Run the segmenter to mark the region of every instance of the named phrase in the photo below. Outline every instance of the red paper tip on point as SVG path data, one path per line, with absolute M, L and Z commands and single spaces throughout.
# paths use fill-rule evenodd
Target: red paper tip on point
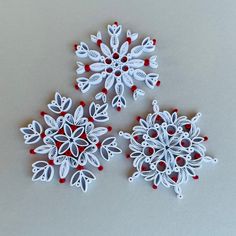
M 85 71 L 88 72 L 90 71 L 90 64 L 89 66 L 88 64 L 84 66 Z
M 80 165 L 78 165 L 76 169 L 79 170 L 79 171 L 84 169 L 84 166 Z
M 208 139 L 208 136 L 204 136 L 204 141 L 208 141 L 209 137 Z
M 157 40 L 155 39 L 153 39 L 153 45 L 156 45 L 157 44 Z
M 60 178 L 59 181 L 60 184 L 66 183 L 65 182 L 66 179 L 64 178 Z
M 46 135 L 43 131 L 43 133 L 40 134 L 42 135 L 40 135 L 42 139 L 47 136 Z
M 112 131 L 112 126 L 108 126 L 107 128 L 109 133 L 110 132 Z
M 149 63 L 149 59 L 145 59 L 144 62 L 144 66 L 149 66 L 150 62 Z
M 97 44 L 100 48 L 100 46 L 102 42 L 102 40 L 100 39 L 97 40 Z
M 132 41 L 130 37 L 127 37 L 126 42 L 127 40 L 128 44 L 131 44 Z
M 67 113 L 63 111 L 59 114 L 62 116 L 65 116 L 66 114 Z
M 29 152 L 31 154 L 35 154 L 37 153 L 33 150 L 35 149 L 30 149 Z
M 102 91 L 105 95 L 106 94 L 108 93 L 108 90 L 105 88 L 103 88 Z
M 79 88 L 78 84 L 75 84 L 74 87 L 76 90 L 79 90 Z
M 137 116 L 136 119 L 138 122 L 140 121 L 141 117 L 139 116 Z
M 117 21 L 114 22 L 114 23 L 117 27 L 119 25 Z
M 94 118 L 93 117 L 89 117 L 88 120 L 90 122 L 94 122 Z
M 85 107 L 86 103 L 83 101 L 81 101 L 80 104 L 82 107 Z
M 101 164 L 98 168 L 99 171 L 102 171 L 104 168 Z
M 126 154 L 126 158 L 129 159 L 130 158 L 130 154 Z
M 194 180 L 198 180 L 200 178 L 198 177 L 200 176 L 196 175 L 192 177 Z
M 185 127 L 187 129 L 191 129 L 191 124 L 186 124 Z
M 156 86 L 160 87 L 159 86 L 161 85 L 161 81 L 157 81 Z
M 74 44 L 74 49 L 76 52 L 78 45 L 78 44 Z
M 117 107 L 117 111 L 120 112 L 121 111 L 121 107 Z
M 173 114 L 174 112 L 178 113 L 179 110 L 176 108 L 172 110 Z
M 48 163 L 49 165 L 53 166 L 54 165 L 54 161 L 53 160 L 49 160 Z
M 137 88 L 136 84 L 135 86 L 134 84 L 131 88 L 131 91 L 134 92 L 135 92 L 135 91 Z
M 96 144 L 97 148 L 100 148 L 101 147 L 101 143 L 99 142 Z
M 41 110 L 40 114 L 42 117 L 47 114 L 46 112 L 42 111 Z
M 157 189 L 157 185 L 153 184 L 152 187 L 155 191 Z

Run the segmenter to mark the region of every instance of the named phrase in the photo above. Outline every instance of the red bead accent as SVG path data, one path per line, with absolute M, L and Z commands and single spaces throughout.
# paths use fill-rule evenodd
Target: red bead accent
M 67 113 L 63 111 L 59 114 L 62 116 L 65 116 Z
M 80 104 L 82 107 L 85 107 L 86 103 L 83 101 L 81 101 Z
M 144 62 L 144 66 L 149 66 L 150 62 L 149 59 L 145 59 Z
M 161 81 L 157 81 L 156 85 L 158 88 L 161 84 Z
M 140 121 L 141 117 L 139 116 L 137 116 L 136 119 L 138 122 Z
M 130 37 L 127 37 L 126 40 L 128 43 L 129 44 L 131 44 L 132 41 Z
M 159 115 L 157 115 L 156 120 L 157 121 L 159 122 L 162 121 L 162 117 Z
M 125 56 L 121 58 L 121 62 L 125 63 L 125 62 L 129 59 Z
M 53 160 L 49 160 L 48 163 L 49 165 L 53 166 L 54 165 L 54 161 Z
M 118 76 L 122 75 L 121 74 L 121 71 L 117 70 L 116 72 L 115 70 L 115 75 Z
M 98 168 L 99 171 L 102 171 L 104 168 L 101 164 Z
M 77 51 L 78 44 L 74 44 L 74 50 Z
M 200 178 L 198 177 L 200 176 L 196 175 L 192 177 L 194 180 L 198 180 Z
M 103 88 L 102 91 L 105 95 L 106 94 L 108 93 L 108 90 L 105 88 Z
M 136 84 L 135 86 L 134 84 L 131 88 L 131 91 L 134 92 L 135 92 L 135 91 L 137 88 Z
M 110 132 L 112 131 L 112 126 L 108 126 L 107 128 L 109 133 Z
M 208 136 L 204 136 L 204 141 L 207 141 L 208 140 Z
M 177 113 L 179 110 L 176 108 L 172 110 L 173 114 L 175 111 Z
M 117 21 L 114 22 L 114 23 L 117 27 L 119 25 Z
M 34 155 L 35 154 L 37 153 L 33 150 L 35 149 L 31 149 L 30 148 L 29 153 Z
M 151 156 L 154 152 L 153 148 L 149 147 L 148 150 L 148 151 Z
M 79 88 L 78 84 L 75 84 L 74 87 L 76 90 L 79 90 Z
M 82 146 L 81 146 L 78 148 L 80 153 L 82 153 L 83 152 L 85 148 Z
M 60 184 L 66 183 L 65 182 L 66 179 L 64 178 L 60 178 L 59 181 Z
M 112 62 L 113 61 L 109 58 L 108 58 L 105 60 L 106 64 L 111 64 Z
M 107 73 L 110 73 L 114 70 L 110 67 L 106 69 Z
M 125 66 L 122 67 L 123 72 L 124 71 L 128 71 L 129 67 L 125 65 Z
M 84 166 L 78 165 L 76 169 L 80 171 L 84 169 Z
M 115 59 L 118 59 L 119 58 L 119 54 L 115 52 L 113 55 L 114 60 Z
M 96 144 L 97 148 L 100 148 L 101 147 L 101 143 L 99 142 Z
M 153 45 L 156 45 L 157 41 L 156 39 L 153 39 Z
M 47 113 L 43 111 L 41 111 L 40 114 L 43 118 L 44 115 L 47 115 Z
M 90 72 L 90 65 L 85 65 L 84 67 L 86 72 Z
M 130 154 L 126 154 L 126 158 L 129 159 L 130 158 Z
M 195 153 L 194 155 L 194 159 L 198 159 L 202 156 L 198 153 Z
M 179 181 L 178 180 L 178 177 L 177 176 L 174 176 L 170 178 L 175 182 Z
M 119 113 L 121 111 L 121 107 L 118 107 L 116 108 Z
M 40 134 L 42 135 L 40 135 L 42 139 L 46 137 L 46 135 L 43 131 L 43 133 Z
M 187 124 L 186 123 L 185 128 L 189 130 L 190 128 L 191 130 L 191 124 Z
M 153 183 L 152 187 L 155 191 L 157 188 L 158 187 L 154 184 Z
M 87 139 L 87 137 L 86 133 L 83 133 L 80 137 L 83 139 Z
M 93 117 L 89 117 L 88 120 L 88 121 L 93 122 L 94 122 L 94 118 Z
M 100 39 L 97 40 L 97 44 L 100 48 L 100 46 L 102 42 L 102 40 Z

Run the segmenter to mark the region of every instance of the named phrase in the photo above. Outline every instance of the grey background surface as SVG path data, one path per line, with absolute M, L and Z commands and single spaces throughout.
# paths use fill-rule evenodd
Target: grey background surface
M 197 1 L 180 0 L 176 1 L 165 0 L 129 1 L 125 0 L 115 1 L 102 0 L 98 1 L 25 1 L 0 0 L 0 99 L 1 103 L 0 132 L 0 235 L 18 236 L 39 235 L 115 235 L 136 236 L 151 235 L 236 235 L 236 192 L 235 188 L 236 176 L 235 136 L 236 128 L 235 118 L 236 114 L 235 82 L 236 36 L 235 29 L 236 1 L 203 0 Z M 67 185 L 60 185 L 55 178 L 48 184 L 31 182 L 31 165 L 38 157 L 28 155 L 28 150 L 19 131 L 19 127 L 34 119 L 40 119 L 39 111 L 44 110 L 56 90 L 72 98 L 77 102 L 81 100 L 91 101 L 93 93 L 84 97 L 73 89 L 75 78 L 76 59 L 72 49 L 75 42 L 83 41 L 88 42 L 90 35 L 99 30 L 105 33 L 107 24 L 118 20 L 124 27 L 139 33 L 141 37 L 149 35 L 158 39 L 159 44 L 157 53 L 158 57 L 161 87 L 151 91 L 145 88 L 146 96 L 135 102 L 128 98 L 128 108 L 119 114 L 110 108 L 111 122 L 114 128 L 114 134 L 120 129 L 129 131 L 137 115 L 145 115 L 151 108 L 151 99 L 157 98 L 162 109 L 180 108 L 180 114 L 190 115 L 201 110 L 203 116 L 199 124 L 203 134 L 210 136 L 207 144 L 208 154 L 220 159 L 217 165 L 205 165 L 198 173 L 200 177 L 199 181 L 191 181 L 183 186 L 184 200 L 178 200 L 172 190 L 161 188 L 157 191 L 153 191 L 148 184 L 141 180 L 131 184 L 127 181 L 132 165 L 130 161 L 126 160 L 123 153 L 104 165 L 105 169 L 102 173 L 96 172 L 97 180 L 85 194 Z M 119 138 L 119 143 L 126 152 L 127 145 Z

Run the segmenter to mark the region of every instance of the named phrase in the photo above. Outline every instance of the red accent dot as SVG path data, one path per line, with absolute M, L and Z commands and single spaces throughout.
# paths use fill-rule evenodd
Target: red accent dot
M 87 137 L 86 133 L 83 133 L 80 137 L 83 139 L 87 139 Z
M 194 180 L 198 180 L 200 178 L 198 177 L 200 176 L 196 175 L 192 177 Z
M 105 60 L 106 64 L 111 64 L 112 62 L 113 61 L 109 58 L 108 58 Z
M 139 136 L 134 136 L 134 140 L 137 141 L 139 140 Z
M 97 42 L 96 42 L 99 47 L 100 47 L 100 46 L 102 42 L 102 40 L 100 39 L 98 39 Z
M 153 184 L 152 187 L 155 191 L 157 189 L 157 185 Z
M 89 72 L 90 70 L 90 65 L 85 65 L 84 67 L 86 72 Z
M 151 156 L 154 152 L 153 148 L 149 147 L 148 150 L 148 151 Z
M 82 153 L 83 152 L 85 148 L 82 146 L 81 146 L 78 148 L 80 153 Z
M 90 122 L 94 122 L 94 118 L 93 117 L 89 117 L 88 120 Z
M 31 149 L 30 148 L 29 153 L 34 155 L 35 154 L 37 153 L 33 150 L 35 149 Z
M 78 165 L 76 169 L 80 171 L 84 169 L 84 166 L 80 165 Z
M 79 88 L 78 84 L 75 84 L 74 87 L 76 90 L 79 90 Z
M 119 113 L 121 111 L 121 107 L 117 107 L 116 109 Z
M 96 144 L 97 148 L 100 148 L 101 147 L 101 143 L 99 142 Z
M 78 44 L 74 44 L 74 50 L 77 51 Z
M 204 141 L 208 141 L 208 136 L 204 136 Z
M 126 158 L 129 159 L 130 158 L 130 154 L 126 154 Z
M 174 176 L 170 178 L 175 182 L 179 181 L 178 180 L 178 177 L 177 176 Z
M 122 56 L 121 62 L 125 63 L 128 59 L 125 55 L 123 58 Z
M 123 72 L 124 71 L 128 71 L 129 67 L 125 65 L 125 66 L 122 67 Z
M 114 23 L 117 27 L 119 25 L 117 21 L 114 22 Z
M 42 139 L 46 137 L 46 135 L 43 131 L 43 133 L 40 134 L 42 135 L 40 135 Z
M 141 117 L 139 116 L 137 116 L 136 119 L 138 122 L 140 121 Z
M 101 164 L 98 168 L 99 171 L 102 171 L 104 168 Z
M 194 159 L 198 159 L 202 156 L 198 153 L 195 153 L 194 155 Z
M 119 54 L 115 52 L 113 55 L 114 60 L 115 59 L 118 59 L 119 58 Z
M 145 59 L 144 62 L 144 66 L 149 66 L 150 62 L 149 63 L 149 59 Z
M 112 73 L 113 69 L 110 67 L 106 69 L 107 73 Z
M 148 170 L 147 166 L 142 166 L 141 169 L 142 173 L 144 171 L 146 171 Z
M 43 118 L 44 115 L 47 115 L 47 113 L 43 111 L 41 111 L 40 114 Z
M 107 128 L 109 133 L 110 132 L 112 131 L 112 126 L 108 126 Z
M 60 178 L 59 181 L 60 185 L 61 184 L 65 183 L 66 179 L 64 178 Z
M 153 41 L 153 45 L 156 45 L 157 41 L 156 39 L 151 40 Z
M 131 88 L 131 91 L 134 92 L 135 92 L 135 91 L 137 88 L 136 84 L 135 86 L 134 84 Z
M 186 129 L 190 130 L 191 128 L 191 124 L 186 124 L 185 127 Z
M 53 160 L 49 160 L 48 163 L 49 165 L 53 166 L 54 165 L 54 161 Z
M 83 101 L 81 101 L 80 104 L 82 107 L 85 107 L 86 103 Z
M 174 112 L 178 113 L 179 110 L 176 108 L 172 110 L 173 114 Z
M 161 84 L 161 81 L 157 81 L 156 85 L 158 88 Z
M 65 116 L 67 113 L 63 111 L 59 114 L 62 116 Z
M 103 88 L 102 91 L 105 95 L 106 94 L 108 93 L 108 90 L 105 88 Z
M 129 44 L 131 44 L 132 41 L 130 37 L 127 37 L 126 40 L 128 43 Z

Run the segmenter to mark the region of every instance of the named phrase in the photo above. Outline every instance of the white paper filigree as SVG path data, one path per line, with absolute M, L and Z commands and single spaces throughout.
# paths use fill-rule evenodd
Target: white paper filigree
M 129 157 L 133 159 L 133 166 L 137 169 L 129 179 L 130 183 L 137 177 L 142 176 L 146 181 L 150 181 L 154 184 L 151 186 L 155 189 L 161 184 L 168 188 L 172 186 L 178 197 L 182 199 L 183 195 L 180 186 L 183 183 L 187 182 L 189 178 L 198 179 L 195 170 L 201 167 L 203 162 L 210 162 L 214 163 L 218 160 L 205 155 L 206 149 L 203 143 L 208 138 L 200 136 L 200 129 L 197 125 L 197 121 L 202 114 L 198 113 L 191 119 L 189 119 L 185 116 L 178 116 L 176 110 L 171 114 L 167 111 L 159 111 L 159 107 L 157 101 L 153 100 L 153 113 L 147 115 L 146 119 L 139 118 L 139 125 L 133 127 L 133 131 L 131 134 L 120 131 L 119 134 L 130 141 L 129 147 L 132 151 Z
M 40 145 L 30 150 L 30 153 L 35 154 L 42 154 L 47 155 L 49 161 L 37 161 L 32 166 L 33 175 L 32 180 L 35 181 L 39 180 L 47 182 L 52 181 L 55 166 L 59 166 L 59 183 L 64 183 L 69 176 L 70 180 L 70 185 L 81 188 L 83 192 L 86 192 L 89 184 L 96 179 L 95 175 L 89 170 L 86 168 L 90 165 L 97 168 L 101 171 L 103 167 L 100 163 L 100 159 L 96 153 L 99 149 L 101 157 L 107 161 L 116 154 L 120 153 L 121 151 L 117 146 L 115 137 L 108 137 L 102 141 L 99 138 L 111 130 L 111 127 L 97 127 L 95 123 L 108 121 L 109 119 L 107 112 L 108 104 L 99 105 L 92 102 L 89 107 L 89 117 L 86 117 L 84 108 L 85 104 L 83 101 L 72 114 L 68 112 L 72 106 L 72 100 L 69 98 L 63 97 L 57 92 L 55 95 L 55 99 L 47 107 L 54 113 L 54 117 L 44 112 L 41 112 L 46 125 L 45 130 L 39 122 L 34 121 L 26 127 L 20 129 L 24 135 L 25 143 L 28 144 L 35 144 L 40 142 Z M 72 172 L 72 176 L 70 177 L 70 172 Z
M 101 99 L 105 103 L 107 100 L 107 94 L 109 90 L 113 88 L 115 91 L 115 95 L 112 100 L 112 106 L 117 108 L 119 112 L 122 107 L 126 107 L 126 100 L 124 94 L 125 86 L 131 90 L 135 101 L 140 96 L 144 96 L 144 91 L 136 86 L 136 82 L 143 81 L 149 88 L 153 89 L 156 85 L 159 86 L 160 82 L 158 79 L 159 75 L 155 73 L 145 73 L 146 69 L 143 67 L 156 69 L 158 67 L 156 55 L 144 58 L 144 55 L 153 52 L 156 46 L 156 40 L 149 37 L 144 38 L 141 44 L 130 49 L 130 44 L 138 38 L 138 33 L 132 33 L 129 29 L 126 34 L 126 39 L 123 43 L 119 43 L 122 36 L 122 26 L 115 22 L 115 23 L 107 27 L 110 38 L 110 44 L 108 47 L 103 40 L 100 31 L 96 35 L 91 35 L 91 41 L 98 45 L 100 48 L 100 52 L 96 50 L 91 50 L 86 43 L 82 42 L 78 45 L 75 45 L 76 55 L 80 58 L 87 58 L 92 61 L 90 64 L 85 64 L 81 61 L 77 62 L 78 67 L 77 72 L 78 75 L 84 74 L 82 77 L 77 78 L 76 88 L 79 88 L 84 94 L 90 89 L 91 85 L 96 85 L 101 83 L 105 84 L 101 91 L 94 97 L 97 99 Z

